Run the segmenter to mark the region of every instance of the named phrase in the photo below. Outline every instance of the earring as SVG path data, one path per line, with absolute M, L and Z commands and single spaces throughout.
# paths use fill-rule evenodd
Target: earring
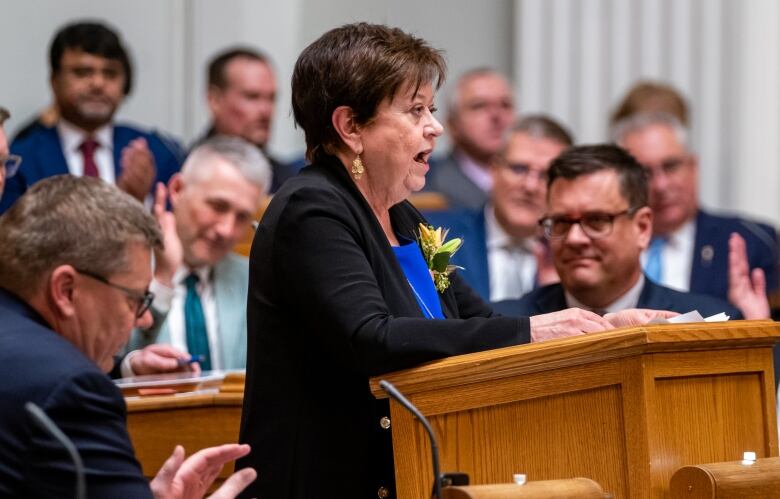
M 361 159 L 359 153 L 356 158 L 353 160 L 352 167 L 351 171 L 355 180 L 360 180 L 364 171 L 364 166 Z

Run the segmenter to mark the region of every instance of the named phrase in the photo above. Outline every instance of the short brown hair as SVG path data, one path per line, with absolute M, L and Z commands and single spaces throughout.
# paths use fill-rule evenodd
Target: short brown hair
M 610 121 L 610 126 L 632 115 L 640 113 L 657 112 L 665 113 L 674 116 L 685 126 L 689 126 L 689 110 L 685 99 L 676 89 L 669 85 L 664 83 L 648 81 L 641 81 L 634 85 L 626 94 L 611 116 Z
M 634 211 L 648 205 L 648 185 L 647 176 L 644 169 L 633 156 L 623 149 L 615 145 L 609 144 L 596 144 L 570 147 L 559 155 L 552 163 L 548 171 L 548 197 L 553 183 L 556 179 L 561 178 L 571 180 L 581 176 L 604 170 L 610 170 L 615 171 L 619 178 L 621 195 L 628 201 L 630 210 Z
M 128 270 L 127 249 L 130 242 L 138 242 L 152 248 L 162 248 L 162 237 L 158 223 L 144 208 L 142 204 L 116 187 L 96 178 L 61 175 L 45 179 L 37 183 L 18 199 L 0 219 L 0 286 L 24 298 L 34 295 L 50 271 L 60 265 L 69 264 L 79 269 L 107 277 Z
M 225 69 L 228 64 L 234 59 L 241 58 L 263 63 L 270 66 L 269 58 L 266 55 L 255 49 L 247 47 L 232 47 L 221 52 L 214 57 L 209 63 L 207 72 L 208 78 L 208 85 L 223 89 L 227 87 L 227 79 Z
M 441 52 L 429 46 L 424 40 L 410 35 L 399 29 L 376 24 L 356 23 L 333 29 L 325 33 L 302 52 L 295 65 L 292 78 L 292 105 L 296 123 L 304 130 L 307 146 L 307 158 L 313 161 L 321 159 L 339 145 L 341 139 L 331 123 L 332 112 L 339 106 L 348 106 L 353 110 L 355 122 L 360 125 L 368 123 L 375 115 L 379 104 L 386 98 L 392 99 L 406 84 L 416 88 L 430 81 L 437 90 L 445 80 L 446 64 Z

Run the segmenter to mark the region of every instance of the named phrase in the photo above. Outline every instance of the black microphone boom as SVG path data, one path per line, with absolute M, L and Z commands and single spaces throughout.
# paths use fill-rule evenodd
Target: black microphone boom
M 431 445 L 433 469 L 434 473 L 434 491 L 436 499 L 441 499 L 441 478 L 439 466 L 439 457 L 437 441 L 430 425 L 428 421 L 412 403 L 408 400 L 389 382 L 385 380 L 381 380 L 378 385 L 392 398 L 402 405 L 413 414 L 422 424 L 429 436 Z
M 74 444 L 56 425 L 45 413 L 41 408 L 32 402 L 25 403 L 25 409 L 30 416 L 41 429 L 55 439 L 66 449 L 72 460 L 75 468 L 76 476 L 76 499 L 86 499 L 86 491 L 85 472 L 82 460 Z

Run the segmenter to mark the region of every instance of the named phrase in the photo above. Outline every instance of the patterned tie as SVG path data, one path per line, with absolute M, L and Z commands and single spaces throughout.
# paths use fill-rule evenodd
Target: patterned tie
M 83 156 L 83 164 L 84 168 L 83 175 L 91 177 L 99 177 L 99 173 L 94 158 L 94 153 L 99 146 L 98 142 L 91 138 L 88 138 L 83 142 L 79 148 Z
M 652 240 L 647 253 L 647 259 L 644 270 L 647 276 L 656 283 L 661 283 L 663 277 L 662 254 L 666 239 L 662 237 L 654 237 Z
M 203 370 L 211 370 L 211 364 L 208 337 L 202 304 L 198 293 L 197 286 L 199 279 L 198 274 L 192 273 L 185 278 L 185 283 L 187 291 L 184 308 L 186 335 L 188 350 L 191 355 L 202 355 L 204 360 L 199 364 Z

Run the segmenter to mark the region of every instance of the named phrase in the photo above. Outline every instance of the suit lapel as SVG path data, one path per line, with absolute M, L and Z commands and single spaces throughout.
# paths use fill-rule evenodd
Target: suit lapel
M 713 265 L 716 255 L 717 245 L 711 234 L 713 228 L 711 224 L 711 220 L 704 212 L 699 211 L 697 215 L 695 232 L 694 245 L 691 267 L 691 275 L 689 285 L 690 291 L 697 291 L 711 289 L 712 278 L 721 277 L 715 275 L 717 270 Z
M 41 171 L 36 172 L 36 177 L 26 179 L 28 187 L 39 180 L 51 176 L 70 173 L 56 127 L 53 127 L 45 129 L 41 146 L 36 153 L 38 157 L 37 163 Z
M 669 296 L 665 293 L 663 293 L 663 289 L 645 276 L 645 283 L 637 303 L 637 308 L 645 308 L 659 310 L 672 310 L 674 306 Z

